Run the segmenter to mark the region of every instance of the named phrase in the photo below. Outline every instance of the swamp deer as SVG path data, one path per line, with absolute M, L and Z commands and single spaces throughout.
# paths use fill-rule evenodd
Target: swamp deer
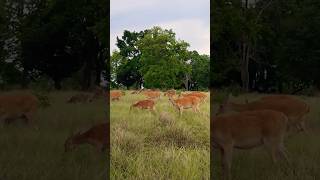
M 82 103 L 89 102 L 91 95 L 92 94 L 86 93 L 81 93 L 74 95 L 70 97 L 67 101 L 67 103 Z
M 154 115 L 155 113 L 155 102 L 152 100 L 148 99 L 146 100 L 141 100 L 131 105 L 130 108 L 129 112 L 132 112 L 130 111 L 134 108 L 147 109 L 149 109 Z
M 201 92 L 190 92 L 192 93 L 184 94 L 180 94 L 182 97 L 195 96 L 199 98 L 200 98 L 202 104 L 202 102 L 205 102 L 207 95 Z
M 235 148 L 240 149 L 250 149 L 258 146 L 265 145 L 272 158 L 273 162 L 276 163 L 279 157 L 283 158 L 288 164 L 289 162 L 283 142 L 286 132 L 288 119 L 284 113 L 272 110 L 257 110 L 253 111 L 248 111 L 232 114 L 215 116 L 211 117 L 211 142 L 214 148 L 218 148 L 221 151 L 223 175 L 224 179 L 231 179 L 231 169 L 233 149 Z
M 110 93 L 110 97 L 112 101 L 118 100 L 119 102 L 120 98 L 121 97 L 125 95 L 126 94 L 122 91 L 118 90 L 111 90 Z
M 168 90 L 164 93 L 164 96 L 172 97 L 176 95 L 176 90 L 172 89 Z
M 147 91 L 143 93 L 144 95 L 150 99 L 159 99 L 161 94 L 160 91 Z
M 64 145 L 65 149 L 65 152 L 67 152 L 75 149 L 75 146 L 82 144 L 86 144 L 86 143 L 96 147 L 97 149 L 102 151 L 106 150 L 107 147 L 109 143 L 109 123 L 102 123 L 94 126 L 88 130 L 82 133 L 78 132 L 77 134 L 71 136 L 66 140 Z
M 259 110 L 268 109 L 277 111 L 282 112 L 287 116 L 289 121 L 288 125 L 291 127 L 295 127 L 300 131 L 306 131 L 304 118 L 303 117 L 310 111 L 310 107 L 303 101 L 296 98 L 290 96 L 280 95 L 273 95 L 269 96 L 266 96 L 258 100 L 252 102 L 248 102 L 245 104 L 239 104 L 231 102 L 228 102 L 229 97 L 220 107 L 218 113 L 222 113 L 229 109 L 235 111 L 239 112 L 253 110 Z
M 31 124 L 33 121 L 34 116 L 38 109 L 39 103 L 39 101 L 37 97 L 30 92 L 18 91 L 13 91 L 15 92 L 10 92 L 2 93 L 0 96 L 0 121 L 4 121 L 7 125 L 17 119 L 23 118 L 24 119 L 26 124 Z
M 192 108 L 194 112 L 200 112 L 199 107 L 200 102 L 200 98 L 199 98 L 195 96 L 186 96 L 188 97 L 177 98 L 179 99 L 174 99 L 171 97 L 169 97 L 169 101 L 173 104 L 173 106 L 177 108 L 179 111 L 180 116 L 181 116 L 184 109 Z

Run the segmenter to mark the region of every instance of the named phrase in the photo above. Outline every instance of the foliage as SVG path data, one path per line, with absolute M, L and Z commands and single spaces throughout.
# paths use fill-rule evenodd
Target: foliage
M 278 92 L 296 93 L 311 86 L 320 87 L 320 75 L 318 69 L 320 68 L 319 51 L 319 23 L 320 13 L 318 10 L 320 6 L 319 2 L 315 0 L 299 1 L 295 0 L 285 1 L 258 1 L 255 6 L 246 8 L 240 1 L 220 1 L 216 0 L 211 4 L 213 11 L 211 11 L 214 18 L 214 22 L 211 27 L 212 39 L 212 46 L 213 60 L 211 63 L 212 74 L 211 85 L 217 87 L 226 86 L 236 83 L 243 86 L 243 80 L 239 78 L 242 70 L 241 61 L 243 51 L 242 47 L 244 42 L 250 45 L 249 64 L 250 89 L 265 92 L 280 91 Z
M 128 88 L 134 86 L 139 89 L 141 84 L 142 85 L 147 88 L 160 88 L 165 89 L 186 87 L 187 89 L 196 88 L 207 89 L 209 78 L 209 56 L 205 55 L 200 55 L 195 51 L 191 52 L 186 49 L 190 46 L 187 42 L 181 40 L 177 40 L 175 34 L 172 30 L 167 30 L 160 27 L 153 27 L 153 28 L 138 32 L 132 32 L 125 30 L 121 39 L 117 37 L 117 46 L 120 50 L 112 52 L 111 61 L 111 77 L 114 84 L 116 86 L 122 85 Z M 192 87 L 189 85 L 191 84 L 195 85 Z

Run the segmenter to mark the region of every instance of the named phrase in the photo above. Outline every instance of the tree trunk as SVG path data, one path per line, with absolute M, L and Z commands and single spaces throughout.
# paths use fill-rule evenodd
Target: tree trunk
M 248 92 L 249 90 L 249 57 L 250 49 L 249 45 L 246 44 L 248 43 L 243 42 L 242 46 L 242 50 L 241 65 L 241 73 L 242 87 L 243 91 Z

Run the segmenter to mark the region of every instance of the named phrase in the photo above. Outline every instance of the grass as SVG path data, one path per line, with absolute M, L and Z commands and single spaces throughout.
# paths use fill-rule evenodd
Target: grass
M 65 101 L 76 92 L 54 92 L 49 94 L 51 106 L 44 109 L 40 109 L 36 116 L 35 120 L 39 130 L 37 131 L 26 126 L 22 123 L 16 122 L 7 126 L 1 123 L 0 130 L 0 145 L 1 149 L 0 158 L 0 179 L 7 180 L 31 180 L 35 179 L 40 180 L 69 180 L 73 179 L 82 180 L 86 180 L 90 179 L 97 180 L 106 180 L 107 154 L 97 153 L 95 148 L 88 145 L 81 145 L 72 152 L 64 153 L 64 143 L 67 137 L 74 132 L 86 130 L 96 123 L 103 122 L 105 118 L 104 108 L 106 108 L 103 100 L 98 100 L 90 104 L 66 104 Z
M 306 117 L 307 126 L 309 130 L 308 134 L 301 133 L 285 140 L 285 145 L 289 153 L 289 157 L 292 164 L 292 170 L 288 169 L 283 161 L 276 165 L 273 165 L 271 158 L 264 147 L 248 150 L 235 150 L 233 156 L 232 170 L 231 171 L 233 179 L 240 180 L 257 180 L 255 179 L 264 180 L 313 180 L 320 179 L 320 107 L 320 97 L 299 97 L 307 102 L 311 108 L 311 112 Z M 218 180 L 221 176 L 221 166 L 220 168 L 221 160 L 220 153 L 218 150 L 214 150 L 214 155 L 212 164 L 213 168 L 213 177 L 217 177 Z M 231 99 L 231 101 L 244 103 L 246 97 L 250 102 L 264 95 L 260 94 L 245 94 Z M 219 104 L 213 104 L 215 111 Z
M 111 179 L 137 179 L 142 180 L 147 179 L 172 180 L 189 179 L 193 180 L 209 179 L 210 169 L 210 159 L 209 120 L 204 114 L 209 115 L 209 101 L 199 107 L 202 114 L 194 113 L 191 109 L 184 111 L 182 117 L 178 117 L 178 111 L 169 103 L 168 98 L 162 95 L 160 99 L 156 104 L 157 115 L 154 115 L 145 110 L 134 109 L 129 115 L 129 108 L 132 103 L 146 98 L 142 95 L 131 94 L 128 90 L 125 96 L 119 101 L 111 102 Z M 159 121 L 159 112 L 166 112 L 175 120 L 172 122 Z

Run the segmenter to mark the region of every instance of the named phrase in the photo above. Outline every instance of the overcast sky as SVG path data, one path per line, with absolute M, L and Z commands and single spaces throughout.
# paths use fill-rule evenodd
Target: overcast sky
M 111 42 L 110 41 L 111 51 L 117 48 L 115 45 L 117 36 L 121 37 L 124 30 L 137 31 L 145 30 L 154 26 L 159 26 L 165 29 L 173 29 L 178 39 L 184 40 L 190 44 L 189 50 L 196 50 L 201 54 L 210 54 L 210 0 L 111 0 L 111 30 L 110 34 Z

